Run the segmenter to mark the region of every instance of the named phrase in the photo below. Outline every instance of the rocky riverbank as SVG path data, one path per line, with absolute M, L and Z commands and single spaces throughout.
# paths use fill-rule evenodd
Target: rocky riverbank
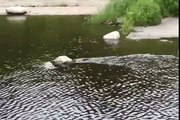
M 109 0 L 100 0 L 96 1 L 92 0 L 85 1 L 79 0 L 50 0 L 46 1 L 40 0 L 39 1 L 33 0 L 25 0 L 27 1 L 19 0 L 14 1 L 8 0 L 0 0 L 0 15 L 6 15 L 6 8 L 12 6 L 23 6 L 27 8 L 27 14 L 25 15 L 90 15 L 98 13 L 98 12 L 104 8 L 107 3 L 108 5 Z M 129 39 L 136 40 L 147 39 L 151 39 L 170 38 L 175 38 L 179 37 L 179 18 L 175 17 L 177 18 L 167 18 L 163 19 L 161 24 L 155 26 L 141 27 L 136 27 L 134 32 L 132 32 L 126 37 Z
M 177 17 L 173 17 L 175 18 L 168 17 L 170 18 L 166 18 L 162 20 L 161 24 L 155 26 L 139 27 L 135 27 L 135 31 L 130 33 L 127 37 L 129 39 L 135 40 L 148 39 L 152 39 L 169 38 L 175 38 L 179 37 L 179 18 Z
M 4 10 L 8 7 L 13 6 L 22 6 L 26 7 L 28 11 L 27 15 L 83 15 L 94 14 L 98 12 L 99 10 L 103 9 L 106 4 L 107 4 L 109 0 L 100 0 L 96 1 L 92 0 L 85 1 L 79 0 L 50 0 L 46 1 L 42 0 L 25 0 L 27 1 L 19 0 L 14 1 L 8 0 L 0 0 L 0 15 L 6 15 L 6 11 Z

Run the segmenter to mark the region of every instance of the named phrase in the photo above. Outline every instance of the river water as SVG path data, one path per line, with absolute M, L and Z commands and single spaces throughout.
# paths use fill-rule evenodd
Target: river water
M 170 39 L 170 42 L 162 42 L 159 40 L 148 40 L 136 41 L 123 38 L 116 43 L 111 43 L 102 39 L 103 35 L 114 30 L 118 30 L 116 26 L 97 25 L 93 25 L 86 23 L 86 16 L 35 16 L 21 17 L 1 16 L 0 19 L 0 105 L 0 120 L 22 120 L 26 119 L 31 120 L 92 120 L 149 120 L 177 120 L 179 115 L 178 106 L 178 79 L 178 65 L 178 38 Z M 77 60 L 77 64 L 72 65 L 69 69 L 62 69 L 58 68 L 53 70 L 47 70 L 41 67 L 44 62 L 49 61 L 60 55 L 66 55 Z M 154 55 L 144 55 L 142 54 L 156 54 Z M 106 56 L 115 56 L 113 57 L 104 57 Z M 140 54 L 138 55 L 130 55 L 132 54 Z

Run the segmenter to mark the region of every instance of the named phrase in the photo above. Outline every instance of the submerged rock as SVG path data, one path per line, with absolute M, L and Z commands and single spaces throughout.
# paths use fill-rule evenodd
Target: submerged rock
M 98 64 L 102 64 L 119 66 L 123 66 L 130 67 L 132 69 L 140 71 L 142 70 L 142 73 L 145 70 L 150 69 L 158 67 L 157 66 L 162 68 L 165 67 L 172 66 L 176 66 L 178 63 L 178 58 L 172 55 L 160 55 L 142 54 L 132 54 L 134 55 L 118 56 L 112 56 L 104 57 L 88 58 L 84 58 L 76 59 L 75 58 L 74 63 L 82 63 L 89 64 L 93 63 Z
M 111 32 L 103 36 L 103 39 L 107 40 L 108 39 L 112 40 L 116 40 L 120 38 L 120 33 L 118 31 L 114 31 L 112 32 Z
M 22 15 L 26 13 L 27 13 L 27 9 L 25 7 L 17 6 L 15 7 L 10 7 L 6 8 L 6 10 L 7 14 L 18 15 Z
M 166 39 L 161 39 L 160 42 L 167 42 L 171 43 L 173 42 Z

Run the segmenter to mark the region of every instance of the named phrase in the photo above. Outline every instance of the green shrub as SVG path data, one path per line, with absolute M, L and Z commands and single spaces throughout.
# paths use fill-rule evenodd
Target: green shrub
M 134 25 L 134 21 L 131 19 L 129 19 L 125 21 L 122 26 L 122 33 L 126 34 L 133 30 Z
M 133 4 L 127 12 L 126 17 L 126 19 L 131 19 L 133 20 L 135 25 L 144 25 L 144 26 L 148 25 L 152 25 L 159 24 L 161 20 L 160 8 L 159 8 L 158 4 L 157 4 L 152 0 L 141 0 L 137 1 L 134 5 Z
M 97 15 L 96 15 L 92 17 L 92 21 L 91 22 L 95 23 L 99 23 L 109 21 L 116 21 L 117 18 L 122 17 L 126 14 L 126 10 L 134 3 L 138 0 L 112 0 L 105 8 L 104 10 Z
M 163 17 L 172 16 L 178 16 L 179 12 L 178 8 L 179 10 L 179 2 L 178 4 L 179 0 L 155 0 L 157 4 L 158 3 L 159 4 L 161 12 L 161 14 Z
M 133 28 L 131 27 L 130 26 L 139 26 L 154 25 L 159 24 L 161 21 L 161 17 L 159 5 L 152 0 L 139 0 L 128 9 L 125 17 L 126 19 L 123 24 L 124 24 L 123 27 L 124 30 L 122 31 L 130 32 L 130 28 Z M 129 26 L 128 25 L 129 22 Z
M 101 12 L 97 15 L 92 16 L 90 22 L 95 23 L 105 23 L 110 21 L 112 22 L 116 22 L 117 18 L 125 18 L 124 22 L 123 20 L 122 30 L 125 34 L 126 33 L 130 32 L 133 28 L 133 26 L 137 26 L 140 25 L 144 26 L 149 25 L 155 25 L 160 23 L 161 19 L 161 17 L 174 16 L 178 16 L 179 13 L 178 8 L 179 10 L 178 2 L 180 1 L 176 0 L 111 0 L 111 2 L 105 7 L 104 11 Z

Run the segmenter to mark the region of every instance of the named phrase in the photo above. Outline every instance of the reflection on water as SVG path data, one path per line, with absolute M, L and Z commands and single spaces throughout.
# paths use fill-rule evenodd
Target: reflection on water
M 123 64 L 129 64 L 129 66 L 119 66 L 118 61 L 116 64 L 112 65 L 89 63 L 75 64 L 71 66 L 71 69 L 58 69 L 52 70 L 36 69 L 22 73 L 21 72 L 17 72 L 9 76 L 4 76 L 0 81 L 0 97 L 1 95 L 0 104 L 0 119 L 4 120 L 8 119 L 21 119 L 36 120 L 65 119 L 69 120 L 92 119 L 103 120 L 110 119 L 114 120 L 118 119 L 123 120 L 137 120 L 141 119 L 146 120 L 146 119 L 157 120 L 171 120 L 169 119 L 177 120 L 178 118 L 178 58 L 163 57 L 158 57 L 137 57 L 126 57 L 118 58 Z M 131 60 L 135 59 L 136 62 L 132 64 Z
M 105 39 L 104 41 L 109 45 L 113 46 L 114 47 L 118 46 L 119 42 L 119 39 Z
M 118 30 L 118 28 L 110 26 L 102 25 L 93 25 L 85 23 L 84 16 L 17 16 L 0 16 L 0 70 L 0 74 L 10 72 L 19 69 L 28 69 L 35 65 L 51 60 L 58 56 L 62 55 L 66 55 L 71 58 L 92 57 L 119 55 L 123 55 L 145 53 L 165 55 L 166 54 L 177 55 L 178 47 L 178 39 L 171 39 L 172 43 L 165 42 L 161 42 L 158 40 L 151 40 L 137 41 L 127 40 L 122 37 L 118 42 L 116 40 L 115 44 L 111 44 L 112 42 L 108 41 L 107 43 L 103 39 L 103 35 L 115 30 Z
M 7 16 L 6 19 L 7 19 L 9 23 L 24 23 L 26 20 L 26 16 Z
M 179 58 L 170 56 L 140 56 L 136 55 L 119 57 L 118 56 L 140 53 L 148 53 L 162 55 L 168 54 L 177 56 L 178 50 L 178 39 L 169 39 L 173 42 L 162 42 L 158 40 L 151 40 L 135 41 L 127 40 L 122 38 L 116 46 L 113 46 L 103 40 L 102 36 L 107 33 L 119 28 L 101 25 L 91 25 L 84 23 L 84 16 L 28 16 L 23 22 L 19 23 L 14 22 L 14 18 L 9 20 L 6 16 L 1 16 L 0 19 L 0 119 L 3 120 L 56 120 L 82 120 L 86 119 L 95 120 L 145 120 L 149 119 L 154 120 L 178 120 L 178 59 Z M 46 70 L 37 66 L 43 62 L 50 61 L 59 55 L 66 55 L 73 58 L 108 56 L 115 56 L 113 57 L 90 59 L 76 59 L 77 63 L 71 65 L 69 69 L 62 69 Z

